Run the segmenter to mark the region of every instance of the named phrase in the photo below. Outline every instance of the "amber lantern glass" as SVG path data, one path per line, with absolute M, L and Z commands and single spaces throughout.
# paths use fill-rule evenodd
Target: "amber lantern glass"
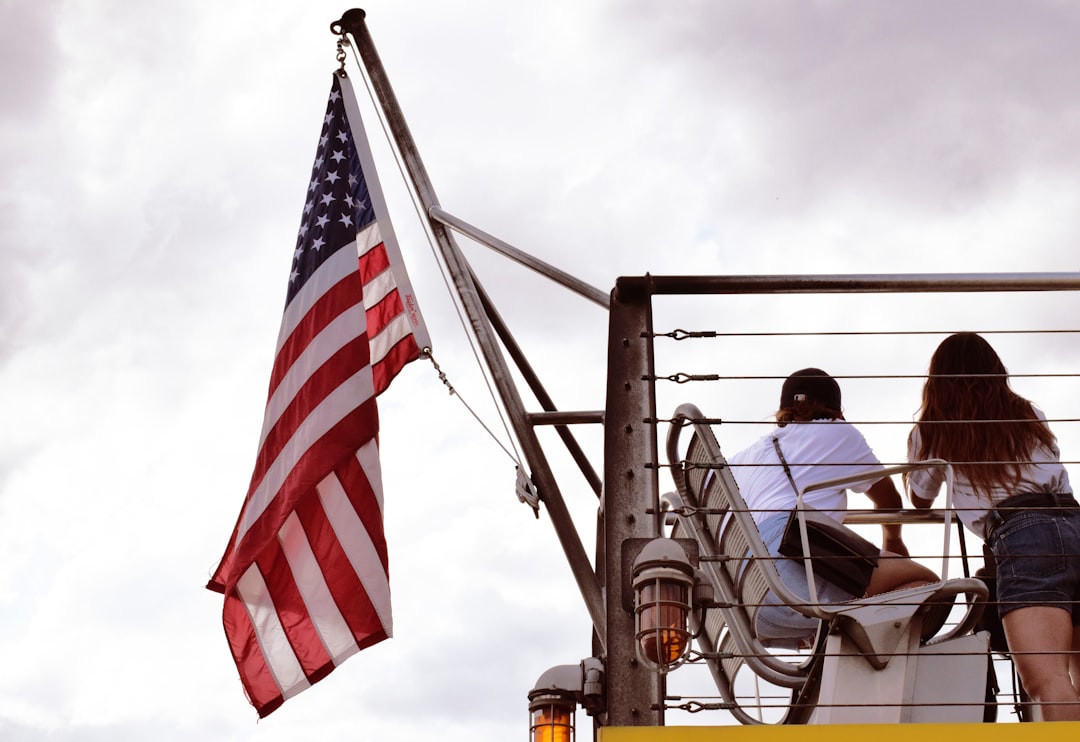
M 688 609 L 688 588 L 686 584 L 659 579 L 645 583 L 639 587 L 639 622 L 637 637 L 644 656 L 659 667 L 667 667 L 677 664 L 687 649 L 689 634 L 687 629 Z
M 689 628 L 695 573 L 683 547 L 674 539 L 659 537 L 646 543 L 634 559 L 632 584 L 634 597 L 636 656 L 644 665 L 656 672 L 666 673 L 681 665 L 689 655 L 691 632 Z
M 531 712 L 530 738 L 531 742 L 574 742 L 574 717 L 573 708 L 562 704 L 553 702 L 534 707 Z

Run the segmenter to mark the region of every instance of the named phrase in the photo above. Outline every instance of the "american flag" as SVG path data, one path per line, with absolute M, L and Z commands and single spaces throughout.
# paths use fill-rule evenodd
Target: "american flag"
M 248 698 L 262 718 L 327 674 L 356 651 L 392 636 L 387 550 L 383 532 L 376 396 L 429 343 L 388 222 L 352 90 L 343 72 L 334 76 L 292 265 L 255 468 L 244 504 L 224 556 L 207 587 L 225 594 L 223 617 L 225 632 Z

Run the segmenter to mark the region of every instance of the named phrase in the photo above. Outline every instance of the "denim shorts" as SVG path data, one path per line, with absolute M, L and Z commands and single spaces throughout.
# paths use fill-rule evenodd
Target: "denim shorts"
M 818 630 L 819 619 L 805 616 L 779 601 L 773 593 L 768 592 L 758 613 L 755 627 L 760 639 L 766 643 L 784 640 L 801 640 L 812 639 Z M 777 558 L 775 564 L 781 580 L 801 598 L 809 601 L 809 591 L 804 564 L 779 556 L 778 547 L 789 516 L 785 512 L 771 516 L 757 526 L 769 554 Z M 820 603 L 834 603 L 850 600 L 855 596 L 829 582 L 814 577 Z
M 994 529 L 989 544 L 994 553 L 997 564 L 997 598 L 1001 617 L 1015 609 L 1034 606 L 1049 606 L 1060 607 L 1070 612 L 1074 626 L 1080 625 L 1080 547 L 1080 509 L 1062 513 L 1044 509 L 1032 509 L 1014 515 Z

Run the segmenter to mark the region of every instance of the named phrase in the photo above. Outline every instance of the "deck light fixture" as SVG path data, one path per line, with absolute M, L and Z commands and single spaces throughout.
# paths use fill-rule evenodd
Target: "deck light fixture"
M 575 713 L 576 705 L 573 699 L 567 699 L 553 694 L 530 702 L 530 742 L 573 742 L 575 735 Z
M 689 623 L 695 579 L 695 571 L 682 547 L 671 538 L 656 538 L 646 544 L 634 561 L 632 573 L 635 610 L 635 651 L 639 661 L 656 672 L 665 673 L 675 669 L 687 659 L 691 641 Z
M 575 742 L 575 716 L 576 708 L 580 703 L 590 715 L 597 711 L 603 692 L 603 664 L 598 658 L 588 658 L 576 665 L 563 665 L 552 667 L 540 676 L 535 686 L 529 693 L 530 731 L 530 742 Z

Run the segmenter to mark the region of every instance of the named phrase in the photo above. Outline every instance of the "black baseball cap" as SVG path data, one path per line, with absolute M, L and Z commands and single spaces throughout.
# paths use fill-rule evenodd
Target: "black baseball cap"
M 815 400 L 823 404 L 826 408 L 841 411 L 841 393 L 840 388 L 836 380 L 823 370 L 816 368 L 806 368 L 795 372 L 786 379 L 782 387 L 780 408 L 792 407 L 801 398 Z

